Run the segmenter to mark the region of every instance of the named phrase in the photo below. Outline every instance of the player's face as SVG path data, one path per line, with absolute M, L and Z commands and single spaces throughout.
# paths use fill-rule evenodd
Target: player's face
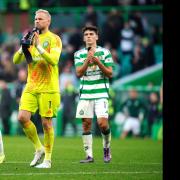
M 96 42 L 98 39 L 98 35 L 93 31 L 88 30 L 84 32 L 84 42 L 89 45 L 97 44 L 96 43 Z
M 35 17 L 34 24 L 35 22 L 35 27 L 36 27 L 41 30 L 43 30 L 49 27 L 50 23 L 50 19 L 49 18 L 45 13 L 41 12 L 40 12 L 36 14 Z

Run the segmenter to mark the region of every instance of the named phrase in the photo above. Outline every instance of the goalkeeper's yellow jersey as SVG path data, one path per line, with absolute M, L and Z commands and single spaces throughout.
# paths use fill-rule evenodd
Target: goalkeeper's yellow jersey
M 58 64 L 62 48 L 62 43 L 60 37 L 55 34 L 49 31 L 47 32 L 39 35 L 40 44 L 41 48 L 41 51 L 34 46 L 30 46 L 29 50 L 31 54 L 33 59 L 32 63 L 28 64 L 28 74 L 27 83 L 25 87 L 24 91 L 34 93 L 40 93 L 44 92 L 49 93 L 60 92 L 59 89 L 59 75 Z M 24 54 L 18 51 L 14 54 L 13 61 L 16 64 L 20 63 L 25 60 L 25 58 Z

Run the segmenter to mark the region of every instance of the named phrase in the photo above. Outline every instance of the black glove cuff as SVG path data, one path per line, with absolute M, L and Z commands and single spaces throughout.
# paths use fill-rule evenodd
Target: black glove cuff
M 29 51 L 27 46 L 23 45 L 22 46 L 22 50 L 25 56 L 26 60 L 28 64 L 32 62 L 32 57 Z

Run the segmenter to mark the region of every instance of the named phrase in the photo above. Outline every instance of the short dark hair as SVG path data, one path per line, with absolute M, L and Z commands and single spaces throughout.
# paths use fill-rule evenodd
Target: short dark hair
M 98 28 L 95 26 L 86 26 L 82 28 L 82 32 L 84 35 L 84 32 L 88 30 L 93 31 L 98 35 Z

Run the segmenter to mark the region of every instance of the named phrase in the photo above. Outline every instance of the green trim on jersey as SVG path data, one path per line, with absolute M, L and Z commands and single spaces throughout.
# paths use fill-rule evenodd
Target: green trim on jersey
M 81 100 L 91 100 L 104 99 L 109 99 L 106 97 L 101 97 L 99 98 L 81 98 Z
M 81 59 L 78 57 L 73 57 L 76 59 Z
M 96 56 L 103 56 L 104 54 L 104 52 L 102 51 L 98 51 L 100 52 L 97 52 L 93 55 Z
M 108 67 L 112 66 L 113 68 L 114 64 L 112 63 L 107 63 L 104 65 Z
M 101 84 L 105 82 L 105 83 L 109 83 L 109 80 L 107 79 L 103 80 L 105 79 L 100 79 L 91 81 L 83 80 L 85 81 L 81 80 L 79 81 L 82 83 L 84 83 L 84 85 L 88 85 Z
M 102 93 L 106 93 L 107 91 L 107 89 L 105 88 L 101 88 L 103 89 L 96 89 L 86 90 L 82 90 L 82 93 L 85 94 L 89 94 Z
M 79 63 L 75 64 L 76 67 L 81 66 L 84 64 L 82 63 Z
M 104 52 L 102 51 L 97 51 L 99 52 L 95 52 L 94 56 L 98 56 L 96 57 L 100 56 L 103 56 L 104 54 Z M 85 54 L 80 54 L 80 58 L 78 57 L 74 57 L 79 59 L 82 58 L 87 58 L 87 53 L 83 53 Z M 105 58 L 106 60 L 106 57 Z
M 112 56 L 113 55 L 109 54 L 105 57 L 105 59 L 110 58 L 112 58 Z

